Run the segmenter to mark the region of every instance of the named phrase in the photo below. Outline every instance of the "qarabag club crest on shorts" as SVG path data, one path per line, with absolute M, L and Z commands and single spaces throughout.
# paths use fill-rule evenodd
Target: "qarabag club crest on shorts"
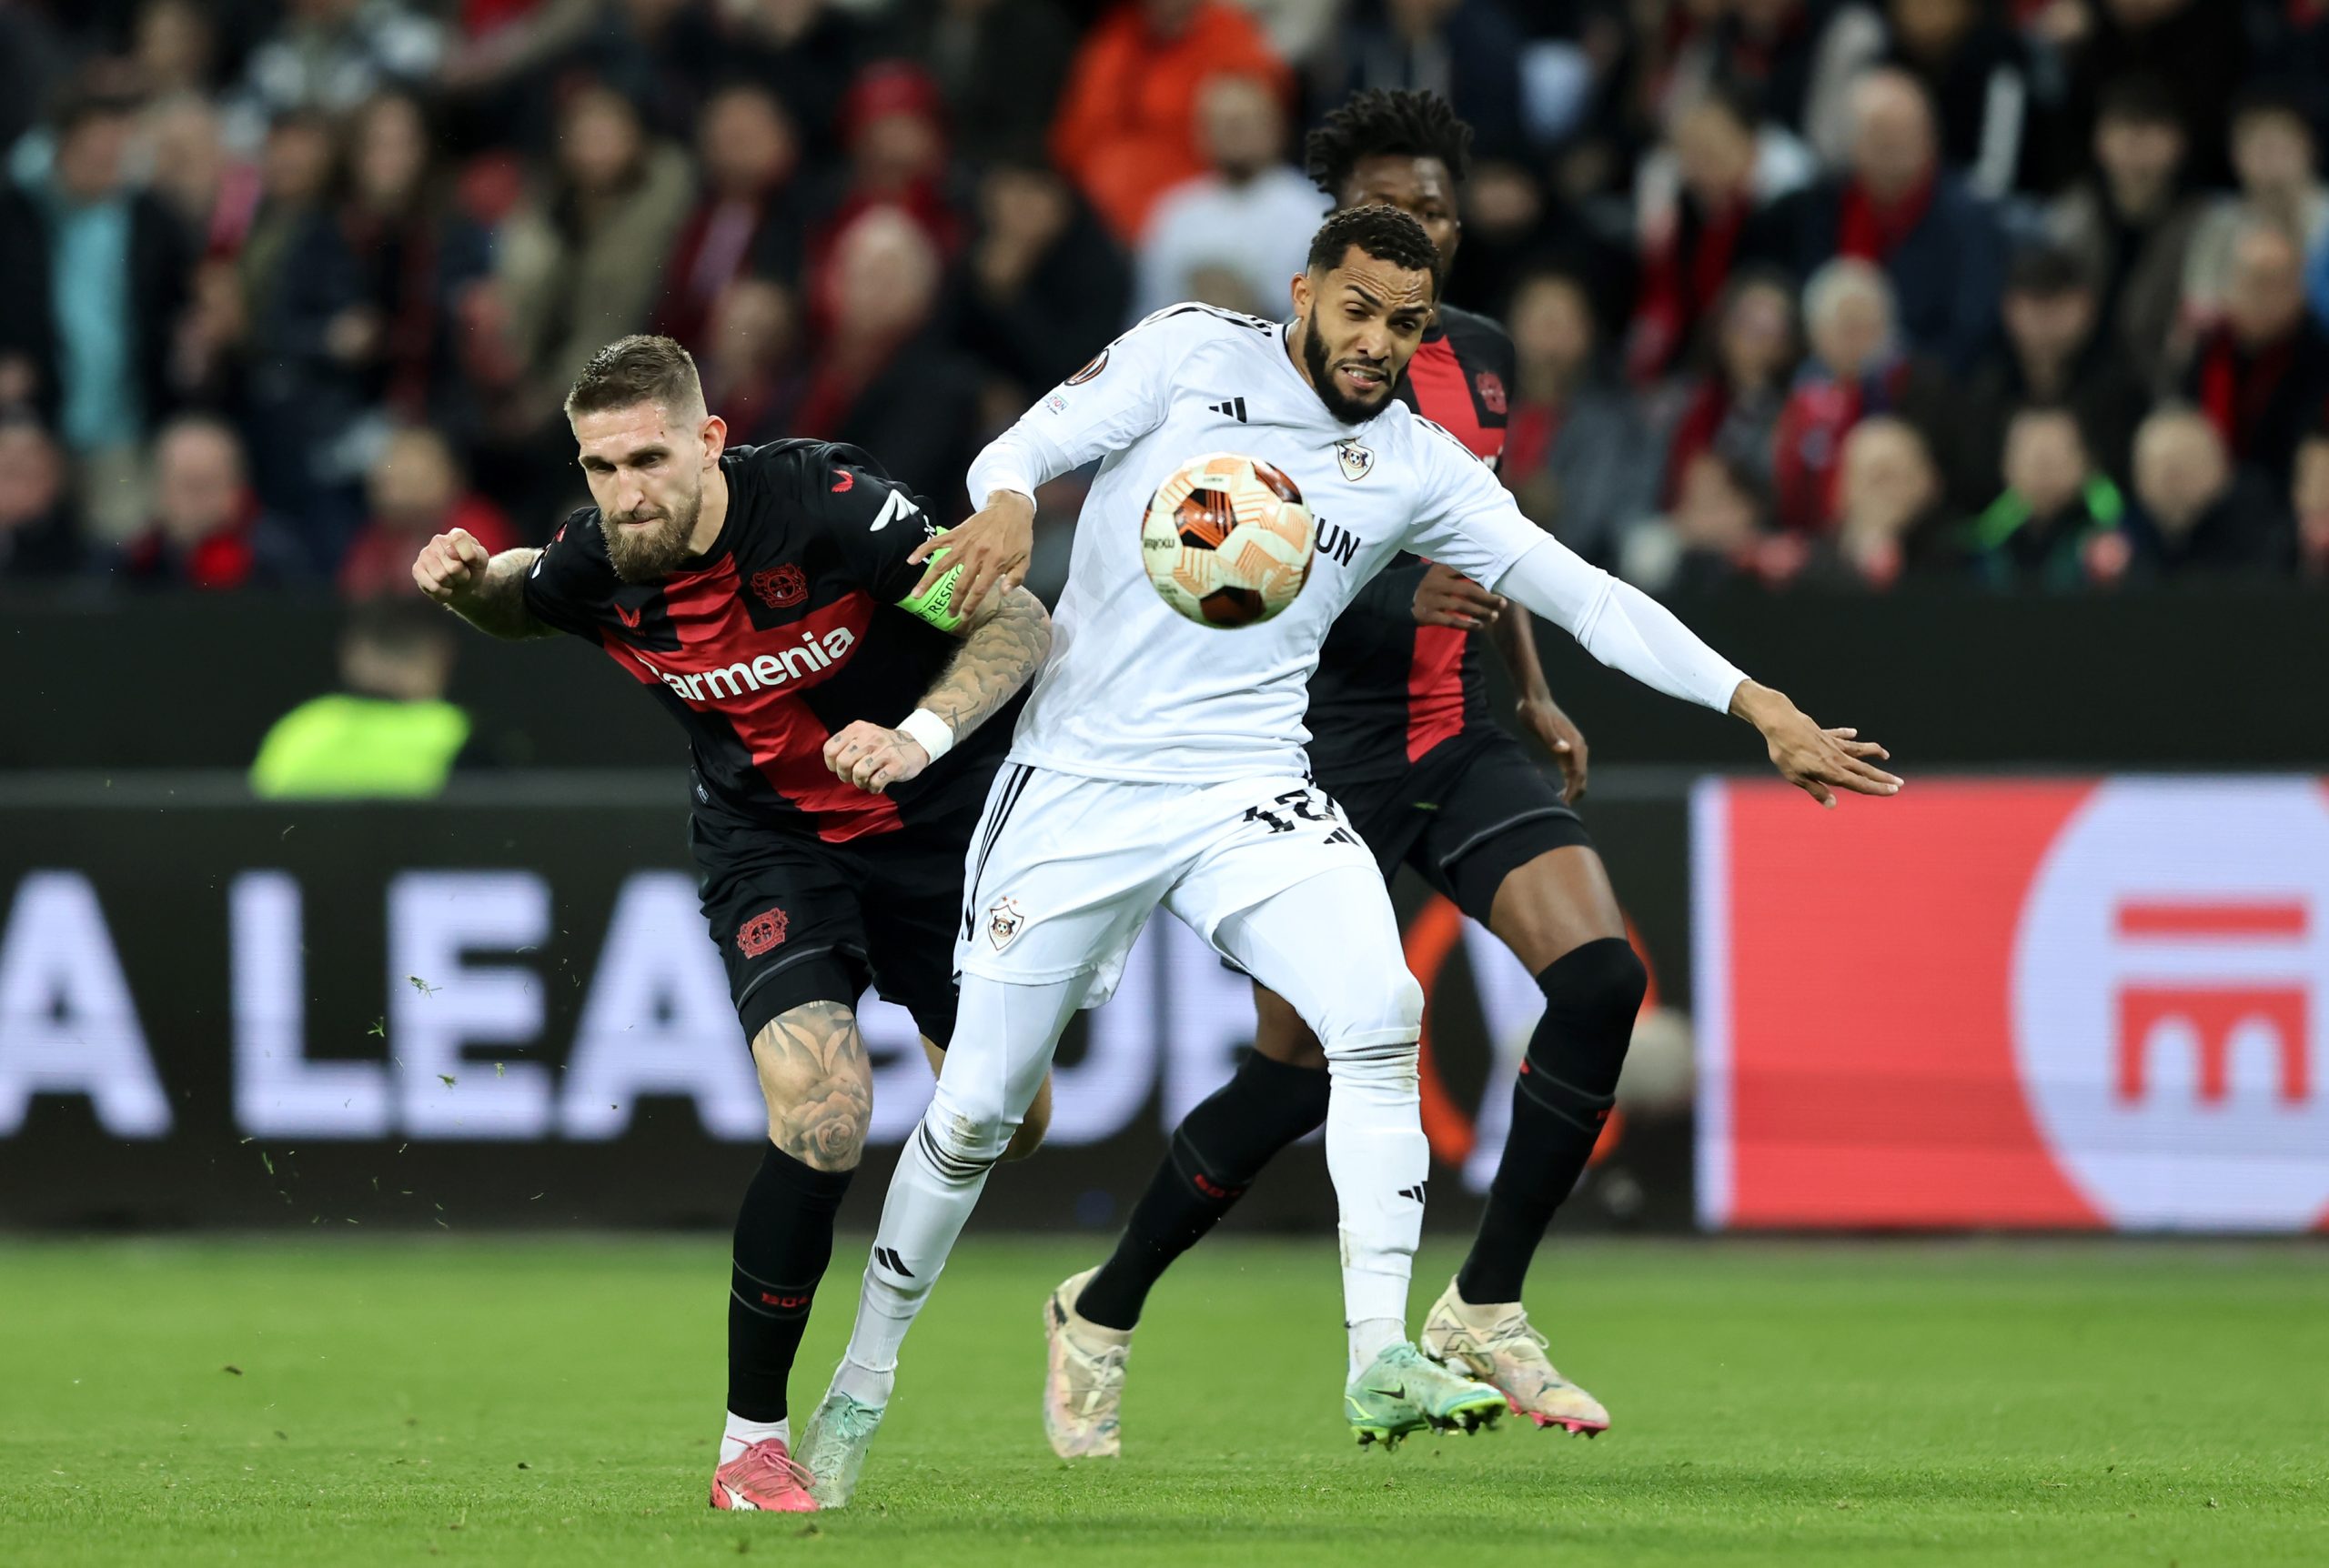
M 747 958 L 756 958 L 772 950 L 786 940 L 790 917 L 780 908 L 772 908 L 747 920 L 738 930 L 735 940 L 738 949 Z
M 1008 947 L 1025 926 L 1025 915 L 1014 899 L 1007 896 L 997 900 L 988 910 L 987 933 L 993 948 L 999 951 Z
M 771 608 L 783 608 L 801 603 L 808 594 L 808 581 L 802 569 L 798 565 L 788 564 L 753 573 L 750 580 L 751 591 Z

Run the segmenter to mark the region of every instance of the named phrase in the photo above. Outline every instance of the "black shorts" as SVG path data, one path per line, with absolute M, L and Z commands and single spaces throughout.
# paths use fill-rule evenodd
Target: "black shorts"
M 1376 858 L 1387 882 L 1404 861 L 1467 914 L 1485 926 L 1497 889 L 1511 871 L 1550 849 L 1592 844 L 1585 825 L 1565 800 L 1562 786 L 1507 732 L 1489 729 L 1457 735 L 1431 750 L 1403 774 L 1366 783 L 1320 779 Z
M 749 1041 L 777 1015 L 811 1001 L 833 1000 L 853 1007 L 869 984 L 912 1013 L 922 1034 L 942 1048 L 949 1042 L 957 1006 L 953 960 L 962 907 L 965 849 L 984 802 L 974 797 L 952 816 L 841 843 L 700 813 L 691 818 L 690 833 L 702 908 L 727 970 L 733 1001 Z

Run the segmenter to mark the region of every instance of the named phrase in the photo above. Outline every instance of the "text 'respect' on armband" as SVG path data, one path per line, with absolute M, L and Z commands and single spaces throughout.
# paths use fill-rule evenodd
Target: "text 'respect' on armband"
M 963 609 L 955 604 L 955 591 L 963 568 L 958 565 L 945 570 L 926 591 L 917 592 L 899 601 L 897 607 L 943 630 L 952 632 L 959 629 L 966 618 Z M 934 552 L 933 558 L 943 562 L 948 551 L 942 548 Z

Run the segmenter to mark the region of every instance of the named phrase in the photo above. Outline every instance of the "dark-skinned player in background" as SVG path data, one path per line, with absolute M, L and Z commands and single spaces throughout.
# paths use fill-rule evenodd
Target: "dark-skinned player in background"
M 1047 653 L 1050 621 L 1039 600 L 1017 587 L 956 601 L 953 573 L 929 582 L 909 556 L 940 531 L 921 503 L 854 447 L 802 439 L 727 449 L 725 422 L 708 413 L 693 361 L 668 337 L 619 339 L 590 359 L 565 403 L 595 506 L 573 514 L 547 548 L 491 555 L 461 529 L 432 538 L 413 568 L 419 588 L 482 630 L 509 639 L 571 633 L 595 642 L 677 717 L 691 739 L 691 839 L 711 936 L 721 951 L 768 1110 L 769 1144 L 738 1214 L 729 1311 L 729 1400 L 711 1506 L 746 1511 L 813 1511 L 804 1475 L 791 1459 L 786 1382 L 832 1246 L 834 1214 L 861 1158 L 871 1113 L 872 1070 L 853 1010 L 869 982 L 912 1012 L 934 1067 L 954 1025 L 953 953 L 969 839 L 1009 741 L 1015 699 Z M 1032 1151 L 1048 1117 L 1047 1087 L 1006 1158 Z
M 1510 1129 L 1480 1228 L 1462 1269 L 1430 1310 L 1419 1343 L 1425 1353 L 1495 1387 L 1535 1423 L 1592 1435 L 1609 1425 L 1603 1405 L 1557 1371 L 1521 1305 L 1523 1278 L 1556 1210 L 1578 1181 L 1606 1117 L 1647 983 L 1605 869 L 1574 809 L 1587 784 L 1587 743 L 1548 693 L 1527 615 L 1448 568 L 1409 558 L 1378 576 L 1333 626 L 1310 687 L 1308 750 L 1318 781 L 1344 809 L 1389 877 L 1405 862 L 1504 942 L 1536 977 L 1548 1002 L 1514 1084 Z M 1125 1356 L 1147 1293 L 1175 1259 L 1210 1231 L 1274 1156 L 1324 1123 L 1329 1079 L 1321 1045 L 1285 1000 L 1257 984 L 1255 1047 L 1228 1082 L 1188 1114 L 1109 1260 L 1058 1286 L 1045 1310 L 1052 1362 L 1044 1418 L 1054 1448 L 1064 1457 L 1115 1455 Z M 1461 237 L 1457 204 L 1472 133 L 1443 99 L 1428 92 L 1369 90 L 1355 95 L 1308 137 L 1307 171 L 1340 209 L 1383 203 L 1408 212 L 1450 259 Z M 1515 349 L 1497 323 L 1441 302 L 1396 395 L 1492 465 L 1502 453 Z M 1477 632 L 1495 641 L 1521 693 L 1517 717 L 1560 764 L 1563 783 L 1551 780 L 1490 714 Z

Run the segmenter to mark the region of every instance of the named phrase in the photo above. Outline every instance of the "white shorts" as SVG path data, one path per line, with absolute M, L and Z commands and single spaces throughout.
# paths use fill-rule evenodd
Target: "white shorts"
M 1130 950 L 1154 909 L 1162 905 L 1219 950 L 1222 923 L 1276 894 L 1328 871 L 1356 867 L 1367 872 L 1381 909 L 1352 911 L 1366 948 L 1389 930 L 1388 963 L 1403 975 L 1396 927 L 1373 856 L 1321 787 L 1300 777 L 1241 779 L 1212 786 L 1104 779 L 1010 763 L 999 772 L 967 856 L 963 918 L 955 954 L 955 971 L 1015 983 L 1044 983 L 1091 972 L 1096 977 L 1083 1005 L 1095 1007 L 1112 995 Z

